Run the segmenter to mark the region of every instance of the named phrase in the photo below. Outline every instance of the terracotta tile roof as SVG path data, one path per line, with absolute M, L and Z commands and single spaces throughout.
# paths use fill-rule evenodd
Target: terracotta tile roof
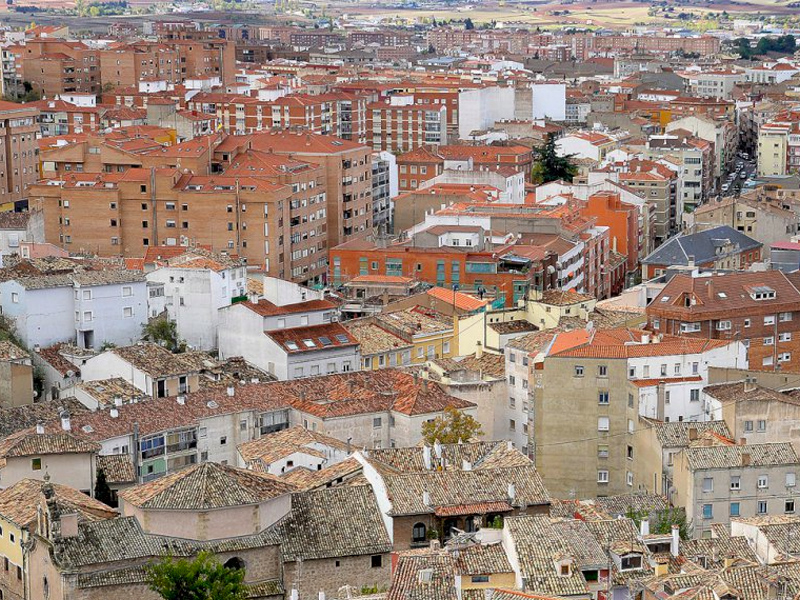
M 399 276 L 371 275 L 360 275 L 353 278 L 346 283 L 351 284 L 385 284 L 406 285 L 414 283 L 414 279 L 409 277 Z
M 463 292 L 450 290 L 440 287 L 434 287 L 425 292 L 430 296 L 435 299 L 450 305 L 454 304 L 457 309 L 470 312 L 479 310 L 489 304 L 489 300 L 481 299 Z
M 514 509 L 508 502 L 502 501 L 491 501 L 489 502 L 480 502 L 434 507 L 434 514 L 441 518 L 445 517 L 475 515 L 486 515 L 491 513 L 504 512 L 509 512 Z
M 459 600 L 456 590 L 456 581 L 455 560 L 451 554 L 427 549 L 423 551 L 401 553 L 398 558 L 387 600 Z M 422 578 L 422 572 L 426 573 L 426 579 Z
M 31 213 L 29 212 L 12 212 L 6 211 L 4 212 L 0 212 L 0 229 L 19 230 L 26 230 L 30 219 Z
M 261 298 L 257 303 L 247 302 L 239 303 L 243 306 L 262 316 L 274 316 L 307 312 L 330 310 L 334 309 L 335 305 L 329 301 L 316 299 L 308 300 L 303 302 L 278 306 L 269 301 Z
M 65 454 L 96 453 L 101 449 L 100 444 L 86 440 L 74 434 L 65 431 L 53 433 L 37 433 L 35 429 L 26 429 L 13 434 L 4 439 L 0 444 L 0 458 L 4 459 L 40 455 Z
M 684 449 L 689 468 L 695 470 L 737 468 L 742 467 L 743 455 L 749 455 L 750 465 L 757 466 L 792 465 L 800 464 L 798 457 L 791 443 L 774 443 L 739 445 L 697 446 Z
M 347 452 L 347 444 L 333 437 L 296 425 L 287 429 L 267 435 L 256 440 L 242 443 L 237 446 L 238 451 L 245 463 L 259 461 L 266 465 L 295 453 L 305 453 L 325 458 L 327 448 Z
M 508 573 L 512 574 L 513 570 L 501 542 L 482 544 L 474 544 L 458 550 L 455 554 L 455 569 L 461 575 L 478 575 Z
M 660 383 L 670 384 L 692 382 L 703 382 L 702 376 L 697 376 L 693 376 L 672 378 L 666 377 L 662 378 L 640 379 L 632 380 L 630 383 L 637 387 L 651 387 L 656 386 Z
M 105 474 L 108 484 L 137 483 L 137 477 L 131 456 L 126 454 L 120 454 L 118 455 L 101 455 L 96 458 L 98 472 L 101 468 Z
M 37 524 L 40 504 L 47 492 L 56 501 L 63 512 L 77 512 L 80 521 L 94 521 L 114 518 L 118 513 L 112 508 L 71 487 L 63 485 L 46 483 L 41 481 L 26 478 L 5 489 L 0 490 L 0 516 L 13 522 L 21 528 L 26 528 L 30 530 Z
M 542 292 L 540 301 L 541 303 L 556 306 L 565 306 L 587 302 L 591 301 L 595 299 L 593 296 L 586 294 L 582 294 L 571 290 L 567 291 L 557 290 L 547 290 Z
M 0 361 L 19 361 L 25 359 L 30 359 L 30 354 L 12 342 L 3 340 L 5 341 L 0 341 Z
M 727 347 L 738 342 L 725 340 L 709 340 L 685 337 L 667 336 L 649 343 L 641 343 L 642 335 L 650 335 L 646 332 L 621 328 L 604 330 L 594 330 L 590 332 L 583 330 L 557 334 L 556 338 L 549 352 L 549 356 L 568 357 L 624 358 L 653 356 L 665 356 L 689 354 L 697 354 L 710 350 Z
M 291 492 L 295 488 L 276 477 L 211 462 L 206 462 L 190 466 L 177 472 L 120 492 L 119 497 L 128 503 L 146 509 L 189 510 L 203 510 L 226 507 L 261 503 Z
M 75 387 L 85 393 L 98 402 L 100 407 L 114 405 L 116 398 L 120 398 L 124 403 L 146 399 L 149 396 L 122 378 L 110 378 L 108 379 L 80 382 Z
M 505 359 L 503 355 L 498 355 L 484 352 L 480 358 L 473 354 L 463 358 L 457 363 L 460 367 L 475 371 L 479 371 L 485 376 L 500 378 L 505 378 Z
M 312 470 L 304 468 L 296 468 L 282 475 L 281 478 L 293 485 L 300 490 L 307 491 L 317 489 L 338 483 L 344 483 L 345 480 L 351 479 L 362 472 L 364 466 L 356 459 L 350 456 L 350 458 L 320 470 Z
M 322 351 L 345 347 L 357 346 L 360 342 L 340 322 L 333 322 L 313 325 L 267 331 L 263 332 L 289 354 Z
M 656 435 L 663 448 L 671 448 L 688 447 L 690 443 L 690 430 L 695 429 L 698 435 L 709 431 L 727 438 L 731 438 L 731 434 L 725 421 L 689 422 L 670 422 L 668 423 L 641 419 L 651 426 L 655 428 Z
M 453 319 L 437 312 L 416 306 L 400 311 L 380 314 L 375 317 L 377 321 L 389 327 L 394 328 L 409 336 L 420 335 L 424 336 L 453 331 Z
M 292 509 L 290 514 L 275 526 L 275 536 L 280 540 L 283 561 L 316 560 L 334 557 L 371 555 L 388 553 L 393 548 L 371 486 L 333 486 L 324 490 L 297 493 L 292 496 Z
M 349 333 L 360 343 L 360 352 L 362 357 L 400 351 L 406 349 L 412 348 L 413 345 L 376 324 L 370 322 L 356 321 L 351 321 L 344 324 Z
M 57 421 L 60 429 L 60 415 L 66 411 L 74 418 L 80 414 L 89 414 L 90 410 L 73 397 L 61 399 L 42 401 L 31 404 L 0 409 L 0 438 L 5 438 L 17 432 L 31 428 L 39 422 L 46 422 Z

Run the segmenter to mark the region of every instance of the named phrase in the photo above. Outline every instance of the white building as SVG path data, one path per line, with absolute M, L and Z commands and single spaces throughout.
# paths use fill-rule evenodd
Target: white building
M 222 255 L 207 256 L 206 252 L 192 251 L 169 261 L 167 265 L 147 274 L 147 282 L 164 284 L 164 296 L 153 296 L 153 305 L 160 307 L 163 297 L 169 319 L 176 323 L 178 336 L 193 348 L 207 350 L 217 347 L 218 310 L 238 299 L 245 299 L 247 290 L 247 276 L 245 264 Z
M 0 212 L 0 267 L 3 266 L 3 257 L 12 254 L 21 254 L 21 243 L 28 242 L 43 243 L 45 238 L 44 233 L 44 223 L 41 211 L 19 213 L 13 212 Z
M 563 83 L 531 83 L 532 97 L 532 113 L 531 118 L 534 120 L 547 119 L 553 121 L 562 121 L 566 120 L 566 85 Z
M 458 117 L 459 139 L 468 139 L 473 131 L 486 129 L 492 127 L 496 121 L 504 119 L 513 119 L 515 105 L 514 88 L 508 87 L 489 86 L 480 88 L 468 89 L 459 92 Z
M 47 347 L 59 342 L 75 342 L 79 347 L 98 349 L 105 344 L 126 345 L 140 339 L 143 326 L 147 321 L 147 282 L 141 272 L 118 270 L 82 271 L 72 273 L 18 278 L 0 283 L 0 305 L 3 315 L 11 320 L 21 340 L 30 348 L 38 346 Z

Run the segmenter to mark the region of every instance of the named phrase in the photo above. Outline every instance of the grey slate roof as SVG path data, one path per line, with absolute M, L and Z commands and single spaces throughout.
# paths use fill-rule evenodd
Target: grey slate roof
M 738 253 L 761 247 L 761 243 L 728 226 L 724 225 L 704 231 L 686 235 L 679 235 L 669 239 L 642 260 L 642 264 L 669 265 L 687 265 L 692 255 L 696 264 L 711 262 L 717 258 L 717 248 L 721 247 L 723 240 L 728 240 L 735 245 L 738 245 Z

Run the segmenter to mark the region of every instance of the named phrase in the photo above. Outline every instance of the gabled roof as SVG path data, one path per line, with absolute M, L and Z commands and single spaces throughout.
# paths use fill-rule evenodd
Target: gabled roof
M 175 510 L 203 510 L 261 503 L 292 492 L 295 488 L 276 477 L 213 462 L 204 462 L 121 492 L 120 497 L 127 503 L 146 509 Z
M 34 429 L 29 429 L 12 434 L 0 442 L 0 458 L 4 461 L 9 458 L 62 454 L 70 454 L 93 453 L 98 452 L 101 448 L 100 444 L 85 439 L 66 431 L 51 433 L 39 433 Z
M 295 453 L 308 453 L 316 456 L 320 455 L 324 458 L 325 454 L 313 446 L 321 446 L 345 452 L 347 451 L 347 444 L 333 437 L 297 425 L 287 429 L 264 436 L 258 439 L 242 443 L 237 446 L 240 455 L 245 462 L 260 461 L 266 465 Z

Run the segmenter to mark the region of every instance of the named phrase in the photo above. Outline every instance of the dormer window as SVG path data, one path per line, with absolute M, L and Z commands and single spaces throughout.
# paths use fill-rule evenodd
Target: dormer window
M 642 569 L 642 556 L 638 554 L 630 554 L 620 558 L 621 569 L 622 571 Z
M 752 299 L 758 301 L 767 300 L 776 298 L 776 294 L 775 290 L 767 286 L 753 286 L 755 287 L 749 288 L 749 292 Z
M 556 571 L 560 577 L 570 577 L 572 574 L 572 559 L 568 557 L 564 557 L 555 561 Z

